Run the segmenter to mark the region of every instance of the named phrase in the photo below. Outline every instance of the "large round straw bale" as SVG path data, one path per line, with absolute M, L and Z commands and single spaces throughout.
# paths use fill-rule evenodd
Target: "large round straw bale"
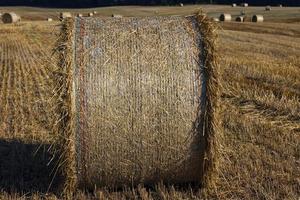
M 77 17 L 83 17 L 83 14 L 79 13 L 78 12 Z
M 253 15 L 252 20 L 252 22 L 263 22 L 264 20 L 264 19 L 263 15 Z
M 265 9 L 267 11 L 271 11 L 271 6 L 266 6 Z
M 61 13 L 60 14 L 60 19 L 62 20 L 67 18 L 71 18 L 72 16 L 73 15 L 69 12 L 63 12 Z
M 122 18 L 124 16 L 117 14 L 112 14 L 112 17 L 115 18 Z
M 20 21 L 21 19 L 21 17 L 15 13 L 11 12 L 9 13 L 5 13 L 2 15 L 2 19 L 3 23 L 15 23 Z
M 182 3 L 179 4 L 181 8 L 182 7 L 185 5 Z
M 95 15 L 93 13 L 89 13 L 88 15 L 89 17 L 93 17 Z
M 237 18 L 236 16 L 236 21 L 239 22 L 244 22 L 244 16 L 238 16 Z
M 240 5 L 243 7 L 248 7 L 250 5 L 247 3 L 241 3 Z
M 237 5 L 238 4 L 234 3 L 233 2 L 232 7 L 236 7 Z
M 228 14 L 225 13 L 221 14 L 219 18 L 221 22 L 222 21 L 231 21 L 231 14 Z
M 70 192 L 76 187 L 85 188 L 103 187 L 114 188 L 143 184 L 154 184 L 159 182 L 179 184 L 184 183 L 199 183 L 208 188 L 215 164 L 217 127 L 219 122 L 217 113 L 218 87 L 215 63 L 215 45 L 214 28 L 208 18 L 200 15 L 186 17 L 173 16 L 169 17 L 125 18 L 118 20 L 111 18 L 76 18 L 65 21 L 60 46 L 61 72 L 57 74 L 59 88 L 58 101 L 60 115 L 57 129 L 64 138 L 61 145 L 62 149 L 62 164 L 66 178 L 65 191 Z
M 214 17 L 213 20 L 213 21 L 218 22 L 220 21 L 219 18 Z

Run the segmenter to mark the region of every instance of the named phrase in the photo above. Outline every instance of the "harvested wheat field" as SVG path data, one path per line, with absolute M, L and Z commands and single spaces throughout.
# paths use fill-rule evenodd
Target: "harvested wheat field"
M 73 199 L 206 199 L 288 199 L 297 200 L 300 196 L 300 55 L 300 33 L 299 16 L 289 12 L 293 8 L 283 8 L 282 12 L 268 12 L 265 23 L 243 23 L 229 22 L 220 25 L 217 49 L 220 56 L 218 60 L 221 88 L 221 95 L 220 99 L 222 132 L 223 137 L 220 149 L 221 155 L 218 161 L 219 171 L 214 173 L 216 182 L 212 191 L 206 197 L 194 187 L 165 185 L 127 187 L 123 189 L 97 188 L 91 191 L 77 191 Z M 60 25 L 56 22 L 39 22 L 22 22 L 17 25 L 0 25 L 0 153 L 0 199 L 60 199 L 60 193 L 62 189 L 59 172 L 54 171 L 58 158 L 50 156 L 51 146 L 56 138 L 53 130 L 57 122 L 58 117 L 55 113 L 57 106 L 51 103 L 57 84 L 53 83 L 53 73 L 57 68 L 54 64 L 58 63 L 56 55 L 51 54 L 59 34 Z M 210 16 L 218 16 L 212 8 L 207 7 Z M 219 6 L 215 8 L 221 13 L 229 11 Z M 120 9 L 117 13 L 125 14 L 129 8 Z M 52 181 L 53 174 L 59 177 Z M 192 9 L 188 5 L 182 8 Z M 256 8 L 250 7 L 251 12 Z

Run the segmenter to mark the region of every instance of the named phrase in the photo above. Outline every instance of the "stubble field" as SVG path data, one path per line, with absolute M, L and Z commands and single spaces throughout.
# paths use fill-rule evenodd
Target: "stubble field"
M 283 8 L 274 12 L 268 13 L 267 22 L 256 24 L 248 22 L 242 24 L 233 22 L 229 23 L 219 24 L 218 38 L 219 69 L 221 77 L 222 94 L 221 98 L 223 137 L 219 162 L 220 170 L 216 175 L 217 183 L 215 189 L 208 199 L 299 199 L 300 195 L 300 22 L 300 13 L 299 8 Z M 59 178 L 51 179 L 56 172 L 52 171 L 55 161 L 49 152 L 54 138 L 53 131 L 53 126 L 57 120 L 51 100 L 55 84 L 51 79 L 52 73 L 56 66 L 56 55 L 52 53 L 59 32 L 60 22 L 26 21 L 16 25 L 0 25 L 0 199 L 17 199 L 21 198 L 42 199 L 59 199 Z M 122 191 L 107 191 L 103 188 L 91 193 L 78 192 L 76 199 L 201 199 L 201 194 L 197 191 L 187 188 L 176 188 L 159 185 L 154 188 L 139 187 Z M 239 13 L 231 8 L 203 6 L 210 16 L 215 16 L 217 12 L 225 11 Z M 175 7 L 168 9 L 163 7 L 158 9 L 160 14 L 164 15 L 176 13 Z M 148 15 L 150 8 L 139 7 L 136 15 Z M 185 11 L 179 10 L 179 14 L 188 14 L 199 7 L 188 6 Z M 122 8 L 107 8 L 122 13 L 126 13 L 129 7 Z M 249 12 L 262 12 L 263 8 L 249 8 Z M 33 15 L 37 21 L 43 14 L 36 11 Z M 30 16 L 25 8 L 24 16 Z

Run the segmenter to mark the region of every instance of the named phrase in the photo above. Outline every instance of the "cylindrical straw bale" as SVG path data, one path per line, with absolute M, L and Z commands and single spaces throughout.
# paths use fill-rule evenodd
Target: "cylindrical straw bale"
M 78 12 L 77 17 L 83 17 L 83 14 L 79 13 Z
M 238 4 L 234 3 L 233 2 L 232 7 L 236 7 L 237 5 Z
M 93 17 L 95 15 L 93 13 L 89 13 L 88 15 L 89 17 Z
M 52 22 L 54 20 L 51 18 L 47 18 L 48 23 L 49 22 Z
M 264 19 L 263 15 L 253 15 L 252 20 L 252 22 L 263 22 L 264 20 Z
M 238 16 L 237 18 L 236 16 L 236 21 L 239 22 L 244 22 L 244 16 Z
M 82 188 L 107 187 L 115 188 L 143 184 L 154 184 L 160 182 L 176 184 L 189 183 L 201 183 L 205 187 L 209 187 L 215 162 L 218 116 L 217 111 L 218 87 L 215 63 L 215 45 L 214 28 L 209 19 L 201 15 L 185 17 L 174 16 L 170 17 L 124 18 L 117 20 L 113 18 L 91 18 L 87 17 L 71 19 L 64 22 L 60 46 L 61 50 L 61 71 L 57 78 L 59 86 L 58 101 L 60 115 L 57 129 L 63 137 L 62 146 L 62 164 L 66 178 L 65 191 L 72 191 L 76 186 Z
M 185 5 L 182 3 L 179 4 L 181 8 L 182 7 Z
M 3 23 L 15 23 L 20 21 L 21 19 L 21 17 L 15 13 L 13 12 L 9 12 L 11 13 L 5 13 L 2 15 L 2 19 Z
M 248 7 L 250 5 L 247 3 L 241 3 L 241 6 L 244 7 Z
M 117 14 L 112 14 L 112 17 L 117 18 L 122 18 L 124 16 Z
M 221 22 L 222 21 L 231 21 L 231 14 L 228 14 L 225 13 L 221 14 L 219 18 Z
M 271 6 L 266 6 L 265 9 L 267 11 L 271 11 Z
M 67 18 L 71 18 L 72 16 L 73 15 L 69 12 L 63 12 L 61 13 L 60 14 L 60 19 L 63 20 Z

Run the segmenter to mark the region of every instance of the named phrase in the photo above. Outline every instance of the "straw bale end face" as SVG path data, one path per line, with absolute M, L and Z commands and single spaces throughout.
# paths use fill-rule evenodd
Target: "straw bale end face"
M 3 23 L 16 23 L 20 21 L 21 19 L 21 17 L 15 13 L 11 12 L 9 13 L 5 13 L 2 15 L 2 19 Z
M 231 21 L 232 18 L 230 14 L 222 13 L 224 14 L 221 14 L 219 18 L 221 20 L 219 21 L 223 21 L 226 22 Z
M 186 17 L 115 18 L 92 18 L 84 17 L 65 21 L 60 42 L 61 70 L 57 79 L 61 81 L 59 99 L 61 107 L 59 110 L 61 118 L 58 130 L 64 139 L 61 143 L 63 157 L 62 162 L 63 169 L 66 176 L 66 191 L 71 191 L 76 187 L 93 189 L 94 186 L 115 188 L 142 184 L 151 185 L 160 182 L 175 184 L 195 183 L 200 184 L 204 188 L 209 188 L 213 181 L 213 173 L 216 165 L 218 121 L 218 85 L 216 68 L 214 28 L 208 18 L 201 15 Z

